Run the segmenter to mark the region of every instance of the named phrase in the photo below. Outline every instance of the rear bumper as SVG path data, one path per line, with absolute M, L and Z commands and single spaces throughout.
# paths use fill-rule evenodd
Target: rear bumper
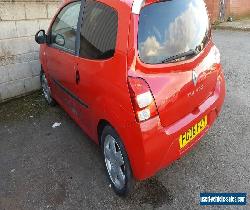
M 166 167 L 174 161 L 180 158 L 193 148 L 206 133 L 213 124 L 219 114 L 225 98 L 225 82 L 223 73 L 220 73 L 214 93 L 202 104 L 198 107 L 198 111 L 195 113 L 190 113 L 175 123 L 168 127 L 162 127 L 158 116 L 150 120 L 135 126 L 131 129 L 136 136 L 136 146 L 135 144 L 132 152 L 128 149 L 134 146 L 131 145 L 127 148 L 134 176 L 137 180 L 142 180 L 150 177 L 160 170 Z M 206 114 L 208 118 L 208 124 L 206 128 L 187 145 L 181 150 L 179 146 L 179 137 L 195 124 L 199 122 Z M 133 138 L 130 133 L 129 137 Z

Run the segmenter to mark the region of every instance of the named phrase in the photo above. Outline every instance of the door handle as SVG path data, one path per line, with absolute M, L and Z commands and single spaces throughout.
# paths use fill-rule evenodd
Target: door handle
M 76 72 L 76 84 L 78 85 L 80 82 L 80 74 L 78 70 Z

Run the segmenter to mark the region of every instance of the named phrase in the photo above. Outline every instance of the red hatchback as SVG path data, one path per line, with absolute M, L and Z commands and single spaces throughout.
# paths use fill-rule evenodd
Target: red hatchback
M 142 180 L 150 177 L 189 151 L 205 134 L 212 125 L 220 112 L 225 96 L 225 87 L 224 76 L 220 62 L 220 53 L 211 40 L 211 30 L 206 6 L 203 0 L 88 0 L 84 1 L 67 1 L 63 4 L 53 20 L 46 35 L 44 29 L 37 33 L 36 40 L 41 46 L 40 52 L 41 68 L 41 82 L 44 95 L 49 104 L 56 102 L 62 106 L 66 111 L 93 140 L 102 147 L 103 156 L 109 181 L 117 194 L 124 195 L 128 193 L 134 180 Z

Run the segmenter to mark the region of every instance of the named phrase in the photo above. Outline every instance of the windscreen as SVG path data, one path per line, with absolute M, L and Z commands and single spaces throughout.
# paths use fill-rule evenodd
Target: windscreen
M 192 50 L 202 50 L 207 42 L 210 35 L 210 31 L 208 14 L 206 6 L 203 0 L 167 0 L 160 2 L 151 4 L 144 7 L 141 11 L 139 21 L 138 42 L 139 58 L 145 63 L 155 64 L 160 63 L 169 58 Z

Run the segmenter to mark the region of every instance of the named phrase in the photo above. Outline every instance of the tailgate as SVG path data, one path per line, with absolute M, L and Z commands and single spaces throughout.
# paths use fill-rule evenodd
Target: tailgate
M 213 94 L 217 81 L 217 77 L 219 69 L 217 64 L 214 64 L 214 59 L 211 59 L 214 55 L 213 51 L 214 47 L 210 52 L 200 64 L 195 67 L 191 69 L 176 71 L 167 73 L 151 74 L 143 74 L 143 78 L 146 80 L 150 87 L 154 97 L 158 109 L 161 122 L 163 126 L 167 126 L 179 120 L 188 114 L 193 112 L 195 114 L 198 110 L 199 105 L 201 105 L 207 98 Z

